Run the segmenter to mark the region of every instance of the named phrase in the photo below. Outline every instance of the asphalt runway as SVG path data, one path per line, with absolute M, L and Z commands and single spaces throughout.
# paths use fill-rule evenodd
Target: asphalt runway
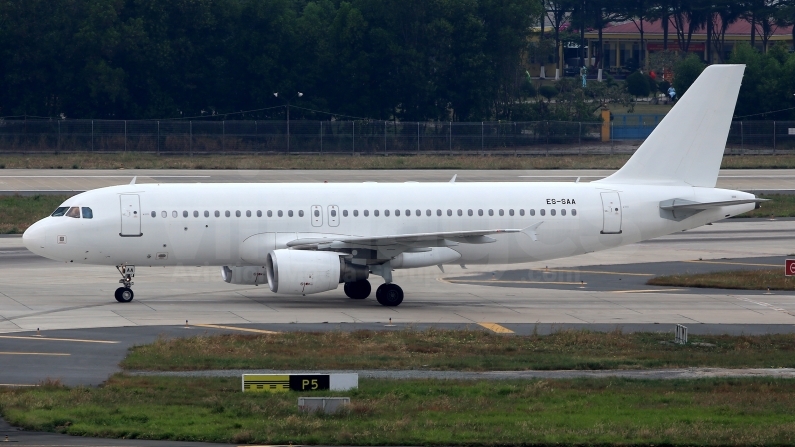
M 0 195 L 8 194 L 75 193 L 91 189 L 128 183 L 136 176 L 138 183 L 171 183 L 175 182 L 198 183 L 239 182 L 243 183 L 266 182 L 403 182 L 407 181 L 430 182 L 447 182 L 456 173 L 458 182 L 492 181 L 497 182 L 513 181 L 528 182 L 554 181 L 573 182 L 578 178 L 584 182 L 594 181 L 612 174 L 614 170 L 349 170 L 120 170 L 93 170 L 9 169 L 0 171 Z M 783 169 L 745 169 L 741 170 L 721 170 L 717 187 L 753 192 L 784 193 L 795 193 L 795 170 Z

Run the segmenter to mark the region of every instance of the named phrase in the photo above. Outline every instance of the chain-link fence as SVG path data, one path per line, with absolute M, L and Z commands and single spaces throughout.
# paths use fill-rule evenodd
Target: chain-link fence
M 9 153 L 62 152 L 139 152 L 182 155 L 252 153 L 335 154 L 424 154 L 461 153 L 560 154 L 611 153 L 632 151 L 654 128 L 660 120 L 616 119 L 605 126 L 600 122 L 571 122 L 549 121 L 525 122 L 405 122 L 383 121 L 194 121 L 166 120 L 162 121 L 82 120 L 0 120 L 0 152 Z M 727 153 L 767 153 L 792 150 L 795 145 L 795 122 L 751 121 L 733 122 L 727 145 Z

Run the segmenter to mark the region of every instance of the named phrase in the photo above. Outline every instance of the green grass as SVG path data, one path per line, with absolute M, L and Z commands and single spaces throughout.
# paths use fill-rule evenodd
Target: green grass
M 755 217 L 759 218 L 782 217 L 795 217 L 795 195 L 781 194 L 773 194 L 769 195 L 760 195 L 759 197 L 770 200 L 767 202 L 763 202 L 760 208 L 734 217 Z
M 323 392 L 319 395 L 340 395 L 352 397 L 349 410 L 335 415 L 304 414 L 297 411 L 297 399 L 301 393 L 241 393 L 239 378 L 189 378 L 131 377 L 116 375 L 100 388 L 63 388 L 52 384 L 38 388 L 0 391 L 0 410 L 9 423 L 29 429 L 53 431 L 72 435 L 120 438 L 275 444 L 380 445 L 548 445 L 555 444 L 606 445 L 792 445 L 795 441 L 795 380 L 750 379 L 678 380 L 643 381 L 612 379 L 572 380 L 490 381 L 416 380 L 360 380 L 360 389 L 347 392 Z
M 71 154 L 0 155 L 0 168 L 53 169 L 256 169 L 264 170 L 277 169 L 341 169 L 348 170 L 371 169 L 453 169 L 457 170 L 472 169 L 520 170 L 535 169 L 618 169 L 629 159 L 629 155 L 520 156 L 498 155 L 392 155 L 388 156 L 370 155 L 357 156 L 339 155 L 235 155 L 160 156 L 146 153 L 98 154 L 91 153 L 75 153 Z M 785 154 L 781 155 L 741 155 L 724 157 L 721 167 L 725 169 L 795 168 L 795 155 Z
M 780 268 L 756 270 L 741 270 L 693 274 L 684 274 L 656 277 L 647 281 L 647 285 L 705 288 L 739 289 L 750 290 L 780 290 L 791 291 L 795 290 L 795 277 L 786 277 L 784 273 L 784 265 Z
M 576 369 L 580 370 L 693 367 L 795 367 L 795 334 L 747 336 L 712 335 L 691 337 L 691 341 L 705 342 L 715 346 L 677 345 L 665 342 L 673 340 L 673 333 L 639 333 L 625 334 L 618 331 L 607 333 L 567 330 L 544 336 L 499 335 L 480 330 L 464 331 L 441 330 L 385 332 L 364 331 L 346 332 L 289 332 L 272 335 L 219 335 L 157 340 L 151 344 L 134 347 L 121 365 L 126 370 L 282 369 L 421 369 L 483 371 L 498 370 L 537 370 Z
M 17 234 L 21 233 L 36 221 L 49 215 L 69 196 L 51 195 L 37 195 L 35 196 L 0 196 L 0 234 Z

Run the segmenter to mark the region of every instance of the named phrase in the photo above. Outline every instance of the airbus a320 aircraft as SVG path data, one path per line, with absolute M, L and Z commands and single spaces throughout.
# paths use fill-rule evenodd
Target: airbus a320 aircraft
M 633 243 L 689 229 L 752 210 L 762 201 L 749 193 L 715 188 L 720 166 L 744 69 L 742 65 L 711 65 L 703 73 L 625 165 L 610 177 L 590 183 L 497 183 L 234 184 L 133 184 L 96 189 L 69 198 L 50 216 L 32 225 L 23 235 L 24 246 L 38 255 L 69 263 L 116 266 L 122 276 L 114 297 L 121 302 L 131 302 L 135 266 L 221 266 L 223 279 L 231 284 L 266 285 L 276 294 L 303 295 L 335 290 L 341 282 L 347 297 L 364 300 L 372 293 L 368 275 L 382 276 L 384 283 L 376 290 L 376 298 L 383 306 L 398 306 L 403 301 L 404 291 L 392 281 L 392 270 L 456 264 L 520 263 L 572 256 Z

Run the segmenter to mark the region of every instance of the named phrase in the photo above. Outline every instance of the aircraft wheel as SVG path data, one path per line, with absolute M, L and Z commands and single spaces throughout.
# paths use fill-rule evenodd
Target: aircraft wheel
M 398 285 L 390 283 L 391 284 L 383 284 L 377 289 L 376 294 L 377 301 L 381 304 L 388 307 L 394 307 L 399 305 L 402 303 L 404 296 L 403 290 Z
M 115 298 L 118 302 L 125 303 L 131 302 L 133 300 L 134 296 L 132 289 L 125 287 L 119 287 L 115 292 Z
M 354 299 L 366 299 L 370 295 L 371 291 L 371 286 L 368 280 L 362 280 L 361 281 L 351 282 L 345 283 L 344 288 L 345 293 L 349 298 Z

